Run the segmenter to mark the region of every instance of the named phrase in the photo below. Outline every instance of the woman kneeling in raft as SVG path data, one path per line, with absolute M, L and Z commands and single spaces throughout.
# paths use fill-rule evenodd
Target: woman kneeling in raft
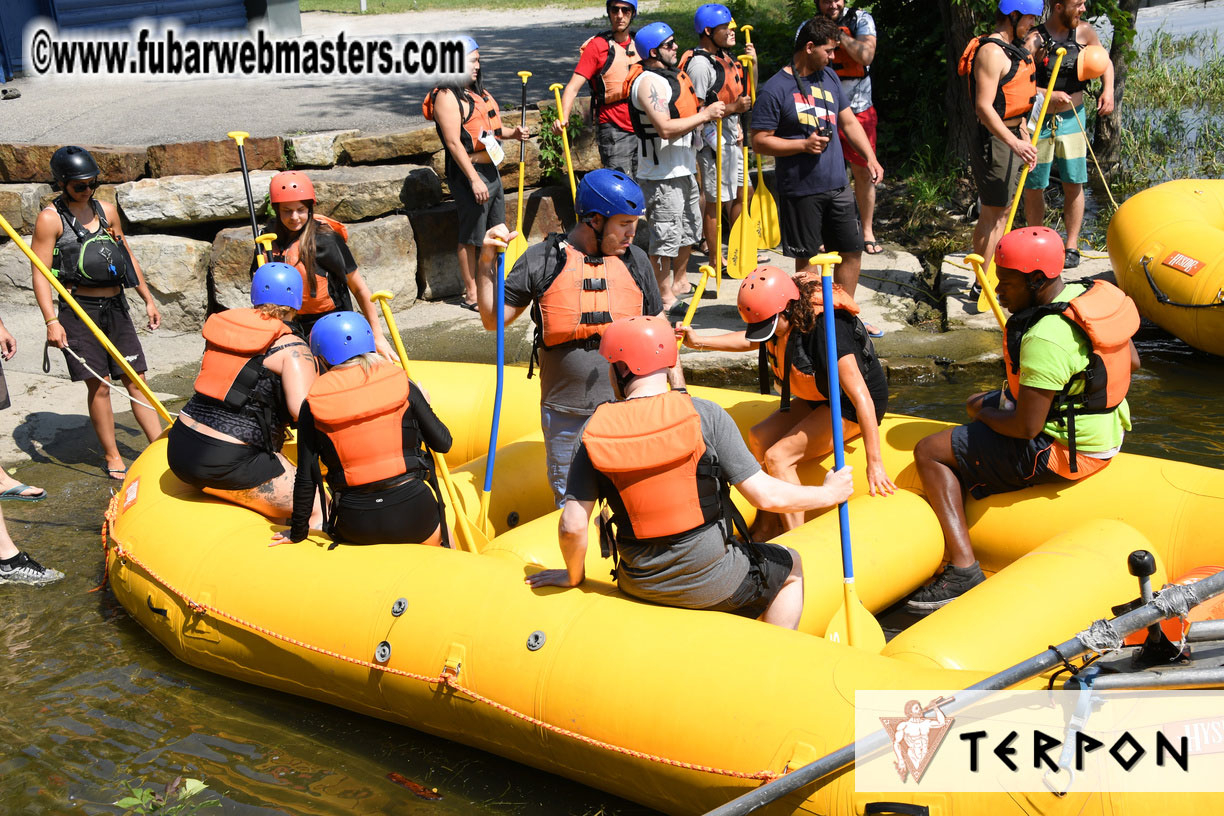
M 282 522 L 292 511 L 293 465 L 279 452 L 285 440 L 287 425 L 296 418 L 316 375 L 314 361 L 305 343 L 289 328 L 302 302 L 302 283 L 296 269 L 282 263 L 267 263 L 257 270 L 252 281 L 251 309 L 231 309 L 208 317 L 202 332 L 207 344 L 192 396 L 169 431 L 167 453 L 170 470 L 183 482 Z M 316 523 L 322 512 L 315 506 Z
M 273 233 L 277 236 L 271 247 L 271 260 L 282 261 L 298 269 L 303 281 L 303 302 L 298 315 L 304 337 L 308 336 L 316 322 L 327 314 L 353 309 L 353 298 L 357 299 L 357 307 L 371 326 L 378 326 L 378 316 L 368 288 L 347 245 L 347 228 L 338 221 L 315 213 L 316 194 L 312 183 L 304 172 L 286 171 L 277 174 L 270 180 L 270 200 L 276 216 L 263 227 L 262 233 Z M 394 361 L 394 352 L 380 330 L 374 337 L 378 353 Z
M 684 344 L 689 348 L 746 352 L 764 346 L 763 362 L 775 381 L 781 383 L 782 407 L 749 431 L 749 447 L 768 474 L 798 484 L 798 464 L 827 455 L 832 449 L 831 409 L 826 395 L 828 379 L 822 291 L 819 277 L 797 282 L 776 266 L 759 266 L 742 282 L 738 295 L 739 313 L 748 326 L 746 331 L 697 336 L 690 327 L 682 327 Z M 835 324 L 844 434 L 846 440 L 862 434 L 866 450 L 869 494 L 892 494 L 896 488 L 883 467 L 878 426 L 888 403 L 887 380 L 862 322 L 856 316 L 860 309 L 838 284 L 834 285 Z M 804 522 L 803 513 L 782 514 L 781 529 L 790 531 Z M 771 521 L 762 520 L 754 533 L 769 538 Z M 791 404 L 791 393 L 798 398 Z
M 433 412 L 423 391 L 400 369 L 375 353 L 374 335 L 365 319 L 355 312 L 338 312 L 319 319 L 311 333 L 311 348 L 325 370 L 311 388 L 299 418 L 298 463 L 291 530 L 274 536 L 274 542 L 303 540 L 308 535 L 308 509 L 321 480 L 319 461 L 326 465 L 332 497 L 323 530 L 337 542 L 355 544 L 408 543 L 443 545 L 444 514 L 427 449 L 446 453 L 452 445 L 451 433 Z

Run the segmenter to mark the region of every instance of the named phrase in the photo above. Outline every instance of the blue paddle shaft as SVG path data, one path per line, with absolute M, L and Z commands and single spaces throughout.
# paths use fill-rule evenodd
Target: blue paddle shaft
M 490 437 L 486 460 L 486 470 L 484 488 L 486 494 L 491 491 L 492 485 L 503 391 L 504 373 L 505 323 L 504 311 L 505 289 L 505 252 L 499 252 L 497 256 L 497 272 L 495 290 L 495 308 L 497 319 L 496 344 L 496 382 L 495 399 Z
M 830 404 L 835 467 L 838 471 L 844 467 L 844 439 L 838 366 L 838 354 L 833 299 L 833 280 L 831 267 L 823 267 L 822 272 L 822 289 L 828 377 L 828 390 L 826 395 Z M 854 577 L 847 502 L 841 502 L 838 507 L 844 578 L 848 581 L 853 581 Z

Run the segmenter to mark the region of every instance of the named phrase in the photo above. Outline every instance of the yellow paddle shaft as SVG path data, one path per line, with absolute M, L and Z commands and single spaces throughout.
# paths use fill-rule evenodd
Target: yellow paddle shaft
M 160 417 L 168 423 L 172 423 L 173 419 L 167 410 L 150 389 L 145 381 L 132 368 L 128 362 L 96 325 L 75 299 L 15 231 L 6 219 L 0 216 L 0 226 L 19 249 L 26 254 L 30 261 L 87 327 L 125 374 L 137 387 L 157 412 Z
M 554 83 L 549 88 L 554 91 L 556 103 L 557 118 L 561 123 L 561 134 L 564 153 L 571 190 L 571 195 L 576 205 L 576 185 L 567 133 L 568 129 L 564 116 L 560 92 L 564 85 L 560 83 Z
M 981 255 L 971 254 L 965 257 L 971 265 L 983 294 L 996 318 L 1000 329 L 1004 329 L 1006 321 L 996 296 L 995 287 L 991 285 L 987 278 L 985 269 L 983 268 L 984 260 Z
M 461 548 L 468 552 L 475 553 L 480 552 L 476 539 L 476 535 L 466 515 L 462 512 L 458 499 L 458 495 L 451 478 L 444 456 L 437 451 L 432 451 L 436 469 L 441 477 L 443 486 L 454 512 Z M 371 300 L 379 304 L 405 374 L 410 377 L 409 370 L 408 357 L 388 303 L 394 296 L 390 291 L 381 290 L 371 294 Z
M 709 280 L 714 271 L 710 265 L 707 264 L 700 267 L 700 271 L 701 275 L 697 286 L 694 292 L 682 322 L 682 327 L 686 327 L 691 326 L 692 321 Z M 683 339 L 682 337 L 677 340 L 677 345 L 678 351 L 683 345 Z

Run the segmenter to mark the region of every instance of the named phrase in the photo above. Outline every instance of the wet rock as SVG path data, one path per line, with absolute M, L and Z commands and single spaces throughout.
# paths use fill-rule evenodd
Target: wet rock
M 148 148 L 149 175 L 156 177 L 187 175 L 209 175 L 227 173 L 242 170 L 235 140 L 228 139 L 154 145 Z M 280 136 L 271 137 L 248 138 L 244 140 L 244 150 L 249 170 L 280 170 L 285 168 L 284 143 Z
M 369 222 L 350 225 L 348 243 L 361 273 L 371 292 L 389 290 L 396 299 L 396 306 L 402 308 L 417 298 L 417 248 L 411 223 L 408 215 L 396 214 Z
M 53 183 L 49 165 L 50 157 L 61 145 L 49 145 L 17 143 L 0 143 L 0 182 L 18 183 L 31 182 Z M 101 181 L 112 183 L 133 181 L 146 175 L 147 148 L 133 146 L 97 145 L 84 146 L 91 154 L 99 166 Z
M 43 199 L 53 197 L 55 193 L 49 185 L 44 183 L 23 183 L 21 184 L 0 184 L 0 215 L 19 233 L 32 233 Z M 9 240 L 6 234 L 0 232 L 0 243 Z
M 335 165 L 341 153 L 339 145 L 340 141 L 356 136 L 361 132 L 357 130 L 337 130 L 291 136 L 287 140 L 289 156 L 294 167 L 330 167 Z
M 167 235 L 137 235 L 128 237 L 128 243 L 138 262 L 161 311 L 164 327 L 173 331 L 197 331 L 202 326 L 207 304 L 206 280 L 212 247 L 208 242 Z
M 942 373 L 936 369 L 935 363 L 931 359 L 911 358 L 882 360 L 890 384 L 928 383 L 933 382 L 942 377 Z
M 431 207 L 441 201 L 442 195 L 439 177 L 431 168 L 411 165 L 394 166 L 338 167 L 309 173 L 317 194 L 316 212 L 347 223 L 385 215 L 397 210 L 411 210 Z
M 179 176 L 145 180 L 119 185 L 116 192 L 119 207 L 124 217 L 134 224 L 150 227 L 167 227 L 193 225 L 199 222 L 231 220 L 248 217 L 248 208 L 242 173 L 227 173 L 213 176 Z M 268 183 L 274 173 L 270 171 L 253 171 L 250 176 L 257 210 L 262 210 L 267 200 Z

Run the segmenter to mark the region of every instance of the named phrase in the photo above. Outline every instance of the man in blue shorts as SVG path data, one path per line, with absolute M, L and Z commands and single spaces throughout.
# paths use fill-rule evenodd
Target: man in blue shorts
M 1090 285 L 1062 281 L 1063 245 L 1057 232 L 1045 227 L 1026 227 L 1011 231 L 1000 240 L 995 251 L 999 303 L 1012 314 L 1005 328 L 1004 353 L 1008 384 L 1004 390 L 974 394 L 966 403 L 971 422 L 924 438 L 914 448 L 915 463 L 925 494 L 941 524 L 950 563 L 930 584 L 913 593 L 906 606 L 923 614 L 938 609 L 985 580 L 969 539 L 964 503 L 966 492 L 977 499 L 1041 484 L 1070 485 L 1105 468 L 1119 450 L 1131 423 L 1125 394 L 1140 359 L 1130 338 L 1140 326 L 1135 303 L 1113 285 L 1099 280 Z
M 796 35 L 792 62 L 767 81 L 758 91 L 752 122 L 752 145 L 759 154 L 775 156 L 782 252 L 795 260 L 796 274 L 808 273 L 810 257 L 824 249 L 841 253 L 842 260 L 835 272 L 835 278 L 853 298 L 859 276 L 864 245 L 858 209 L 847 176 L 838 129 L 867 163 L 872 185 L 880 181 L 883 173 L 866 133 L 854 114 L 836 73 L 830 67 L 839 39 L 839 25 L 827 17 L 819 15 L 802 24 Z
M 1037 164 L 1026 179 L 1024 196 L 1026 223 L 1036 226 L 1043 223 L 1045 212 L 1044 191 L 1049 185 L 1052 165 L 1057 167 L 1064 193 L 1064 222 L 1066 234 L 1064 268 L 1076 268 L 1080 261 L 1078 239 L 1084 216 L 1084 184 L 1088 179 L 1086 158 L 1087 140 L 1083 93 L 1088 81 L 1079 79 L 1077 68 L 1083 49 L 1088 46 L 1100 45 L 1099 37 L 1091 25 L 1080 25 L 1087 0 L 1055 0 L 1045 21 L 1035 27 L 1026 42 L 1026 47 L 1034 53 L 1038 88 L 1047 88 L 1059 46 L 1066 50 L 1054 87 L 1048 112 L 1037 145 Z M 1110 115 L 1114 107 L 1112 62 L 1106 61 L 1101 92 L 1096 104 L 1098 116 Z

